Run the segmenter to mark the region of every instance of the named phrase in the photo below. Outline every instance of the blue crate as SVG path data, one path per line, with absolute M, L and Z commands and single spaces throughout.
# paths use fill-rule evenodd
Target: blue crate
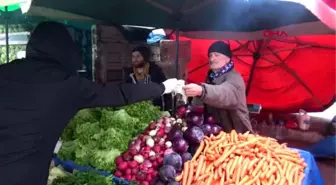
M 335 152 L 336 150 L 336 136 L 328 136 L 322 140 L 306 149 L 308 151 L 316 158 L 335 158 L 336 154 Z
M 307 165 L 306 169 L 305 170 L 305 177 L 303 180 L 302 185 L 325 185 L 325 184 L 318 168 L 313 156 L 310 152 L 298 149 L 292 148 L 294 150 L 298 150 L 301 155 L 301 156 L 305 161 Z M 65 160 L 63 161 L 56 157 L 53 157 L 54 163 L 55 161 L 55 166 L 61 165 L 65 170 L 72 173 L 74 171 L 72 170 L 85 171 L 89 171 L 87 170 L 93 171 L 104 176 L 109 176 L 112 174 L 99 170 L 95 169 L 89 166 L 82 166 L 77 164 L 73 161 L 69 160 Z M 130 182 L 124 180 L 113 176 L 112 181 L 116 183 L 121 183 L 127 185 L 131 185 L 131 184 Z M 132 185 L 137 185 L 135 184 L 132 183 Z
M 74 161 L 70 160 L 62 160 L 55 156 L 54 155 L 53 160 L 56 166 L 62 166 L 66 171 L 71 173 L 75 170 L 82 171 L 92 171 L 97 173 L 103 176 L 110 176 L 113 174 L 100 170 L 98 170 L 89 166 L 82 166 L 75 163 Z M 119 183 L 125 185 L 131 185 L 131 183 L 125 180 L 121 179 L 117 177 L 112 176 L 112 181 L 115 183 Z M 133 182 L 132 185 L 135 185 Z

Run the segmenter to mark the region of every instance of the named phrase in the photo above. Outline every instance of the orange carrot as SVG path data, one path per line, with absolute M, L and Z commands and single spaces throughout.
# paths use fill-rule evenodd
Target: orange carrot
M 183 175 L 182 180 L 182 185 L 187 185 L 187 180 L 189 173 L 189 163 L 191 162 L 187 161 L 189 162 L 184 163 Z
M 236 148 L 236 146 L 233 146 L 230 150 L 214 162 L 214 164 L 216 167 L 220 165 L 218 164 L 220 164 L 233 152 Z
M 192 159 L 193 160 L 195 160 L 200 154 L 203 150 L 204 149 L 204 145 L 205 145 L 204 141 L 202 141 L 199 146 Z
M 194 163 L 192 162 L 190 162 L 189 167 L 188 175 L 186 185 L 191 185 L 192 181 L 193 181 L 194 169 Z
M 222 132 L 216 136 L 205 137 L 204 141 L 202 141 L 199 148 L 193 158 L 185 164 L 183 171 L 176 179 L 183 185 L 262 185 L 266 184 L 275 185 L 300 185 L 304 177 L 304 170 L 306 166 L 305 162 L 297 152 L 288 148 L 286 144 L 279 144 L 275 139 L 247 133 L 241 134 L 234 131 L 230 133 Z
M 203 165 L 205 156 L 203 155 L 202 154 L 199 158 L 199 160 L 195 175 L 197 178 L 201 172 Z
M 183 170 L 182 173 L 178 176 L 175 177 L 175 181 L 179 182 L 180 181 L 182 180 L 183 174 Z

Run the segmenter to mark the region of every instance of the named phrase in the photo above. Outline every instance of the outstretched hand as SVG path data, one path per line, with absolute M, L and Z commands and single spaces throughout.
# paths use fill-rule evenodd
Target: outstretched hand
M 202 94 L 203 89 L 202 86 L 196 84 L 190 83 L 192 84 L 188 84 L 184 86 L 185 93 L 187 97 L 192 97 L 201 96 Z

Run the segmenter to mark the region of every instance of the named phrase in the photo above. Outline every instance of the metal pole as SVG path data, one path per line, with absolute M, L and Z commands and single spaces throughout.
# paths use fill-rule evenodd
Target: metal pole
M 9 28 L 8 21 L 9 23 L 8 18 L 9 20 L 8 13 L 8 6 L 5 6 L 5 29 L 6 45 L 6 63 L 9 63 L 9 31 L 8 26 Z
M 176 51 L 175 66 L 176 78 L 179 78 L 179 29 L 176 29 L 176 39 L 175 37 L 176 43 Z
M 176 39 L 175 37 L 176 44 L 175 65 L 175 76 L 178 80 L 179 76 L 179 29 L 176 29 Z M 172 97 L 172 114 L 175 118 L 176 115 L 177 109 L 177 101 L 176 94 L 173 94 Z

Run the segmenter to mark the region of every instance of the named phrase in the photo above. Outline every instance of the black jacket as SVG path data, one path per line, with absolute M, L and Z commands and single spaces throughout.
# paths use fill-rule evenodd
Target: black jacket
M 49 165 L 51 161 L 54 148 L 58 138 L 70 119 L 75 115 L 78 110 L 91 107 L 115 107 L 160 97 L 164 90 L 164 86 L 156 84 L 130 84 L 102 86 L 84 78 L 79 77 L 77 73 L 82 61 L 77 48 L 66 28 L 62 24 L 51 22 L 47 22 L 39 24 L 32 34 L 27 46 L 26 59 L 16 60 L 4 65 L 0 65 L 0 184 L 7 185 L 46 185 L 47 181 Z
M 156 83 L 161 83 L 165 81 L 167 79 L 164 74 L 162 70 L 158 65 L 153 62 L 150 62 L 149 73 L 150 81 Z M 166 94 L 161 97 L 153 99 L 153 105 L 161 107 L 162 110 L 170 111 L 172 106 L 172 99 L 171 94 Z M 125 76 L 124 78 L 126 83 L 137 83 L 136 79 L 134 76 L 132 79 L 131 75 L 133 72 L 133 68 L 125 68 L 124 71 Z

